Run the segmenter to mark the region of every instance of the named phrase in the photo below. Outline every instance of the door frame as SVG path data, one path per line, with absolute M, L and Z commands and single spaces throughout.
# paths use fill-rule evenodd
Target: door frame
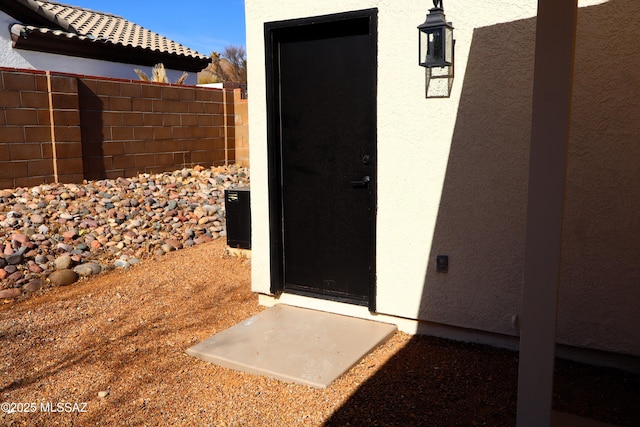
M 281 139 L 279 122 L 280 117 L 278 43 L 286 36 L 315 24 L 324 24 L 357 19 L 368 19 L 369 27 L 371 87 L 371 97 L 374 103 L 372 110 L 373 137 L 371 159 L 375 169 L 371 172 L 375 175 L 370 187 L 371 195 L 371 207 L 370 230 L 371 241 L 370 248 L 369 296 L 367 305 L 370 312 L 376 312 L 376 228 L 377 206 L 377 22 L 378 8 L 305 18 L 264 23 L 265 47 L 267 119 L 268 187 L 269 212 L 270 268 L 271 272 L 270 283 L 270 292 L 276 295 L 284 292 L 284 257 L 282 183 L 282 164 Z M 323 299 L 346 302 L 338 298 L 323 295 Z

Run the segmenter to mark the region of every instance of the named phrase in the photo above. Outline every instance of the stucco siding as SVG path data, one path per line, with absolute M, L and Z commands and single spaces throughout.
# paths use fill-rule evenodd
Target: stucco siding
M 578 19 L 570 142 L 568 157 L 558 321 L 559 339 L 568 344 L 596 348 L 603 348 L 640 355 L 640 241 L 640 92 L 640 53 L 637 48 L 640 37 L 640 2 L 629 0 L 612 0 L 599 6 L 579 10 Z
M 521 309 L 535 34 L 536 1 L 445 2 L 445 13 L 456 29 L 455 78 L 450 99 L 425 99 L 425 70 L 417 65 L 417 26 L 424 21 L 430 2 L 370 0 L 296 2 L 286 1 L 246 0 L 250 98 L 253 233 L 252 284 L 254 292 L 270 293 L 268 212 L 264 22 L 268 22 L 372 8 L 378 8 L 378 161 L 377 260 L 377 309 L 379 313 L 506 335 L 518 336 L 517 319 Z M 640 38 L 638 27 L 629 21 L 621 32 L 606 31 L 617 21 L 640 17 L 639 4 L 633 0 L 580 1 L 570 155 L 566 194 L 558 342 L 640 356 L 640 313 L 633 302 L 640 300 L 640 273 L 635 262 L 640 254 L 640 222 L 635 218 L 640 202 L 638 119 L 640 115 L 637 65 L 640 59 L 630 46 L 622 49 L 611 62 L 599 55 L 612 55 L 611 48 Z M 435 272 L 436 255 L 449 255 L 449 273 Z

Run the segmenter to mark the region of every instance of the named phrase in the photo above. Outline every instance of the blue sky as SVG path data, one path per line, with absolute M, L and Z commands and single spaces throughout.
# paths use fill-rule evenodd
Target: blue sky
M 58 0 L 63 3 L 121 16 L 126 19 L 180 43 L 203 54 L 208 55 L 213 51 L 222 52 L 225 46 L 232 45 L 246 46 L 245 37 L 244 0 L 129 0 Z

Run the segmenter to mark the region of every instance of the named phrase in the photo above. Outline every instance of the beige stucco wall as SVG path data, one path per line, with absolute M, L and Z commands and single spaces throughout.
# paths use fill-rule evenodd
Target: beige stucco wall
M 253 249 L 252 286 L 255 292 L 269 293 L 269 262 L 264 35 L 264 22 L 312 16 L 377 7 L 378 11 L 378 125 L 377 308 L 379 313 L 507 335 L 518 335 L 512 319 L 521 308 L 527 178 L 535 34 L 536 1 L 445 2 L 445 13 L 456 29 L 456 75 L 450 99 L 425 99 L 425 70 L 417 65 L 417 25 L 423 22 L 431 3 L 406 0 L 354 0 L 292 1 L 245 0 L 249 65 L 252 185 Z M 640 200 L 640 140 L 639 54 L 631 46 L 640 36 L 636 21 L 640 17 L 639 4 L 636 0 L 580 1 L 574 111 L 568 176 L 558 340 L 566 344 L 640 355 L 640 310 L 635 309 L 640 297 L 640 264 L 634 262 L 640 254 L 640 221 L 636 219 Z M 449 273 L 435 273 L 435 256 L 440 254 L 449 255 Z M 616 19 L 627 23 L 623 31 L 611 32 Z M 611 48 L 620 46 L 620 55 L 611 61 Z
M 600 6 L 579 10 L 578 21 L 573 102 L 566 191 L 562 265 L 558 323 L 559 335 L 563 342 L 581 346 L 612 349 L 640 356 L 640 186 L 640 52 L 637 45 L 640 40 L 640 2 L 633 0 L 612 0 Z

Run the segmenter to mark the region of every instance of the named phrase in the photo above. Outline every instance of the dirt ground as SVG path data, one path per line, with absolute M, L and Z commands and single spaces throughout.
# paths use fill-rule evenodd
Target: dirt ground
M 108 272 L 67 287 L 56 288 L 22 301 L 0 301 L 0 312 L 0 426 L 294 426 L 298 425 L 373 426 L 506 426 L 515 424 L 517 377 L 517 353 L 489 347 L 397 333 L 324 391 L 225 369 L 185 355 L 185 349 L 261 311 L 255 295 L 250 292 L 250 260 L 225 255 L 223 239 L 144 261 L 130 269 Z M 611 369 L 598 368 L 560 361 L 557 367 L 554 406 L 560 410 L 627 426 L 640 426 L 640 382 L 637 376 Z

